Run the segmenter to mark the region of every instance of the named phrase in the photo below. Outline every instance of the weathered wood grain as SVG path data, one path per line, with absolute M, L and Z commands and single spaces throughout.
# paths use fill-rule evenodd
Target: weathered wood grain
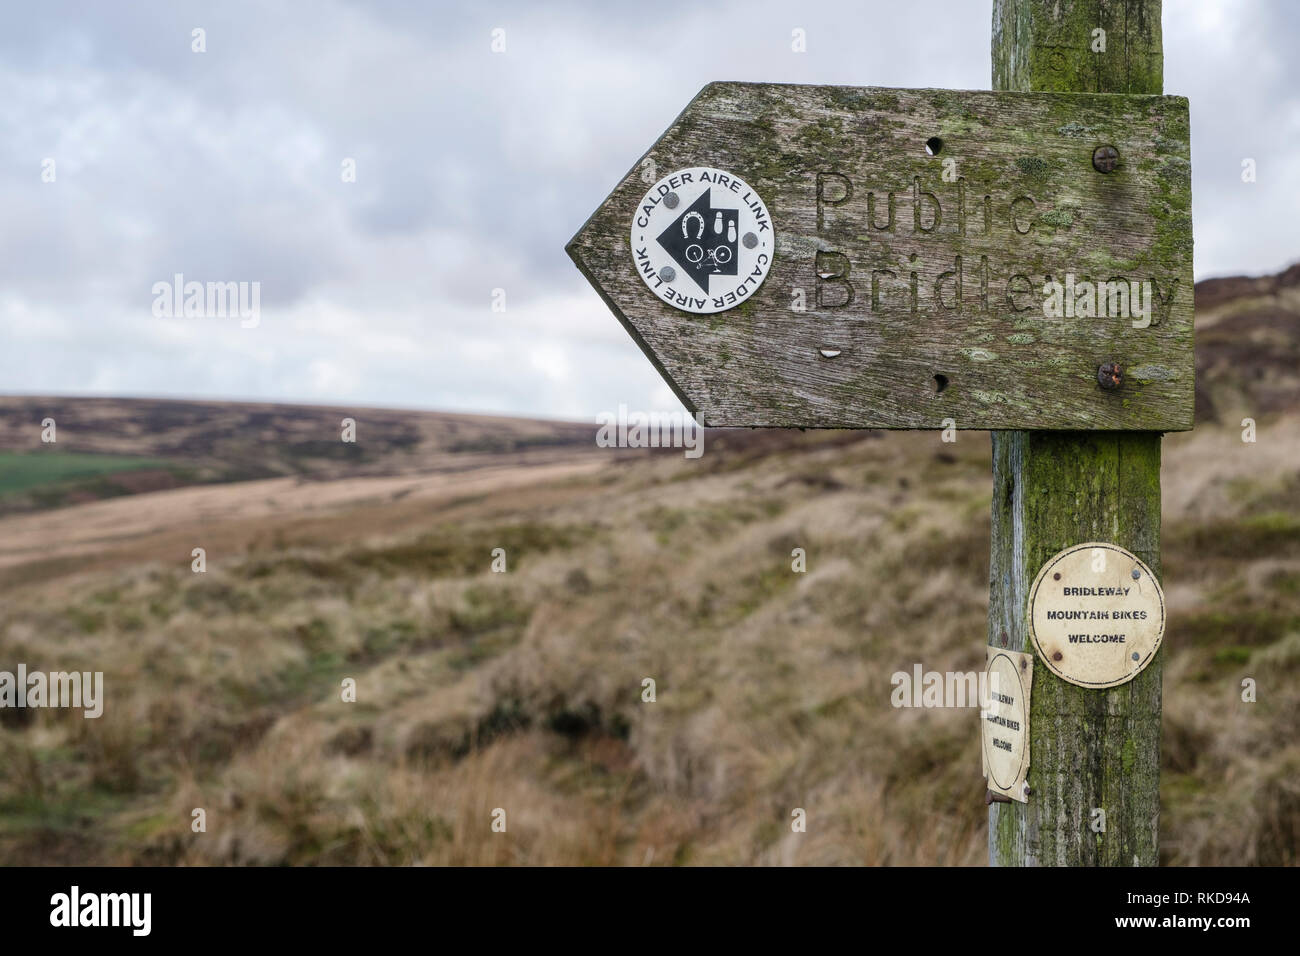
M 1055 677 L 1043 663 L 1036 660 L 1030 721 L 1030 798 L 1028 804 L 992 804 L 989 809 L 990 865 L 1149 866 L 1158 864 L 1160 737 L 1163 649 L 1133 681 L 1104 691 L 1079 687 Z M 1140 431 L 1110 434 L 996 430 L 992 435 L 994 481 L 988 644 L 1033 652 L 1027 621 L 1028 588 L 1041 565 L 1061 549 L 1085 541 L 1109 541 L 1133 551 L 1160 577 L 1160 433 Z M 1161 86 L 1161 12 L 1159 0 L 994 0 L 993 81 L 1020 89 L 1059 89 L 1070 83 L 1131 92 L 1159 93 Z M 1091 30 L 1107 24 L 1107 54 L 1091 54 Z M 1065 48 L 1071 68 L 1041 51 Z M 1094 832 L 1095 809 L 1105 813 L 1105 832 Z
M 1163 54 L 1160 5 L 1119 0 L 1053 0 L 1049 3 L 997 3 L 993 21 L 993 87 L 998 90 L 1118 93 L 1159 93 L 1163 85 Z M 1105 32 L 1105 50 L 1096 50 L 1095 29 Z
M 1130 682 L 1105 690 L 1080 687 L 1059 679 L 1036 657 L 1030 716 L 1030 800 L 1025 805 L 990 805 L 990 864 L 995 865 L 1154 865 L 1158 862 L 1159 754 L 1163 650 L 1151 662 Z M 991 575 L 988 644 L 1034 654 L 1027 621 L 1028 589 L 1039 568 L 1056 553 L 1079 542 L 1105 540 L 1131 550 L 1160 577 L 1160 436 L 1148 433 L 1055 433 L 1018 431 L 994 433 Z M 1106 833 L 1091 830 L 1094 807 L 1105 812 Z
M 570 255 L 686 404 L 710 425 L 919 428 L 1011 429 L 1176 430 L 1191 428 L 1193 411 L 1191 227 L 1188 113 L 1186 99 L 1160 96 L 954 91 L 716 83 L 705 88 L 647 154 L 660 176 L 682 167 L 708 164 L 736 173 L 759 191 L 773 216 L 777 248 L 772 271 L 753 298 L 735 309 L 701 316 L 674 309 L 650 293 L 636 271 L 628 246 L 628 226 L 647 187 L 639 161 L 569 244 Z M 1043 285 L 1068 274 L 1095 282 L 1119 278 L 1152 282 L 1153 311 L 1147 328 L 1134 328 L 1129 318 L 1044 317 Z M 1119 151 L 1119 168 L 1107 175 L 1093 169 L 1093 150 L 1108 143 Z M 1125 383 L 1113 392 L 1098 387 L 1098 367 L 1120 363 Z M 937 155 L 927 155 L 926 143 L 942 139 Z

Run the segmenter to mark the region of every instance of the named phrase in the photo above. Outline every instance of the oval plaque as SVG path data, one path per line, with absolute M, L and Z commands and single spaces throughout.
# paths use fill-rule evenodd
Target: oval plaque
M 1162 587 L 1148 567 L 1134 554 L 1114 544 L 1093 542 L 1066 548 L 1044 564 L 1029 590 L 1029 618 L 1032 641 L 1044 664 L 1060 678 L 1082 687 L 1107 688 L 1129 681 L 1148 665 L 1160 646 L 1165 626 L 1165 607 Z
M 1031 655 L 988 647 L 986 651 L 985 698 L 981 714 L 983 755 L 988 789 L 1011 797 L 1019 802 L 1027 802 L 1026 782 L 1030 758 L 1029 735 L 1030 695 L 1032 689 L 1033 667 Z

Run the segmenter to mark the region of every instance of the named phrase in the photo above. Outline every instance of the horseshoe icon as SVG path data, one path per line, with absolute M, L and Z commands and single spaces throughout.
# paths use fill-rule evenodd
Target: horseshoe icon
M 692 218 L 698 221 L 699 225 L 698 230 L 694 238 L 698 240 L 701 239 L 705 230 L 705 221 L 703 216 L 697 211 L 689 211 L 682 219 L 682 228 L 683 238 L 690 238 L 688 230 L 688 225 Z

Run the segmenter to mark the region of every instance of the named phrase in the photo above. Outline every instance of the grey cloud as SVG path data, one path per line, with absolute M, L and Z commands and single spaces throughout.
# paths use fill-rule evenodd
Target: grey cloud
M 50 2 L 0 7 L 0 316 L 0 374 L 6 391 L 171 394 L 356 402 L 590 417 L 621 402 L 646 408 L 667 393 L 657 376 L 564 255 L 563 244 L 700 87 L 715 79 L 974 88 L 989 86 L 989 4 L 955 0 L 865 4 L 860 2 L 579 3 L 227 2 L 155 2 L 126 4 Z M 1204 0 L 1165 9 L 1166 89 L 1191 98 L 1198 275 L 1273 270 L 1300 257 L 1292 223 L 1300 215 L 1296 46 L 1300 17 L 1294 4 L 1255 2 L 1226 7 Z M 150 314 L 150 286 L 177 271 L 192 279 L 261 281 L 263 323 L 242 331 L 211 319 L 162 323 Z M 58 183 L 40 182 L 40 163 L 47 155 L 58 162 Z M 789 35 L 796 26 L 807 31 L 808 53 L 792 54 Z M 1240 161 L 1258 159 L 1258 183 L 1240 183 Z M 206 28 L 208 53 L 190 52 L 190 29 Z M 508 53 L 490 53 L 491 29 L 506 29 Z M 507 289 L 508 313 L 490 312 L 491 290 Z M 340 163 L 356 159 L 357 183 L 340 182 Z

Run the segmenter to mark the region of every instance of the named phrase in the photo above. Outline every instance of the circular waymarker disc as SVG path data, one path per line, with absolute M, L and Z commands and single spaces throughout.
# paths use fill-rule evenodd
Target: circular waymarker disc
M 633 213 L 630 236 L 633 261 L 638 273 L 654 294 L 676 308 L 693 313 L 710 314 L 727 310 L 749 299 L 765 279 L 772 265 L 775 244 L 772 220 L 759 194 L 735 174 L 710 167 L 694 167 L 674 171 L 649 189 Z
M 986 672 L 986 685 L 990 691 L 981 722 L 986 765 L 990 779 L 999 790 L 1004 792 L 1015 784 L 1029 758 L 1027 697 L 1021 676 L 1014 660 L 1006 652 L 996 652 L 990 660 Z M 1030 661 L 1026 654 L 1021 660 Z
M 1029 591 L 1029 617 L 1032 640 L 1040 658 L 1051 671 L 1068 682 L 1084 687 L 1107 688 L 1129 681 L 1145 668 L 1160 647 L 1165 627 L 1165 607 L 1162 587 L 1150 570 L 1136 555 L 1114 544 L 1093 542 L 1076 545 L 1055 555 L 1041 568 Z

